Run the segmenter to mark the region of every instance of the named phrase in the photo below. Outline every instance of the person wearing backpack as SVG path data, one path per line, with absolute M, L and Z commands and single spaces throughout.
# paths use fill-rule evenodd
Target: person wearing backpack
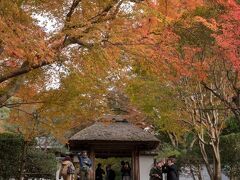
M 71 158 L 68 156 L 66 156 L 62 162 L 60 171 L 59 175 L 59 179 L 63 178 L 63 180 L 74 180 L 75 167 L 74 166 L 72 162 L 71 163 Z
M 92 165 L 92 162 L 90 158 L 88 158 L 87 151 L 83 151 L 78 157 L 80 166 L 80 176 L 81 180 L 89 180 L 89 177 Z

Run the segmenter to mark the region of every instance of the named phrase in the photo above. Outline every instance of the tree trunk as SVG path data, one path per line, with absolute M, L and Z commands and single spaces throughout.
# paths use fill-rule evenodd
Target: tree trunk
M 221 171 L 221 161 L 220 154 L 219 143 L 219 139 L 216 140 L 216 141 L 212 143 L 212 147 L 214 154 L 214 166 L 213 164 L 214 168 L 214 180 L 220 180 L 222 179 L 221 174 L 222 174 Z
M 230 172 L 229 176 L 230 180 L 239 180 L 239 178 L 235 176 L 234 171 L 235 173 L 235 169 L 234 166 L 230 168 Z
M 195 176 L 194 171 L 191 164 L 190 165 L 190 172 L 192 176 L 193 180 L 196 180 Z
M 214 178 L 214 174 L 212 169 L 208 160 L 208 157 L 205 149 L 205 145 L 200 141 L 199 140 L 199 145 L 202 157 L 204 161 L 205 166 L 206 166 L 208 174 L 209 174 L 211 180 L 216 180 Z
M 229 176 L 230 180 L 235 180 L 235 178 L 231 171 L 230 172 L 230 178 Z
M 203 180 L 201 172 L 202 168 L 203 167 L 199 164 L 197 168 L 198 170 L 198 180 Z
M 221 174 L 221 165 L 220 160 L 215 160 L 214 163 L 214 180 L 221 180 L 222 179 Z
M 239 180 L 239 178 L 233 175 L 230 175 L 230 180 Z
M 28 142 L 26 141 L 24 141 L 22 149 L 22 151 L 20 163 L 19 175 L 18 180 L 21 180 L 25 178 L 23 177 L 25 165 L 26 159 L 27 150 L 28 146 Z
M 174 134 L 167 132 L 168 135 L 170 140 L 173 147 L 176 148 L 178 147 L 178 143 L 176 137 L 175 138 Z

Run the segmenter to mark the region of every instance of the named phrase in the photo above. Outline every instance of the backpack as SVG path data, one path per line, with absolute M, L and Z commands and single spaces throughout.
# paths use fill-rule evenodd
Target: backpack
M 69 175 L 70 174 L 74 174 L 74 168 L 73 170 L 72 165 L 69 165 L 67 168 L 67 174 Z
M 63 164 L 62 171 L 61 170 L 61 175 L 64 176 L 72 174 L 74 174 L 74 169 L 73 169 L 71 164 Z
M 80 167 L 81 165 L 83 166 L 79 168 L 81 169 L 80 170 L 86 173 L 88 173 L 90 166 L 89 168 L 90 165 L 88 163 L 88 159 L 83 159 L 80 157 L 79 156 Z
M 86 173 L 90 170 L 89 169 L 87 166 L 84 166 L 80 168 L 80 170 Z

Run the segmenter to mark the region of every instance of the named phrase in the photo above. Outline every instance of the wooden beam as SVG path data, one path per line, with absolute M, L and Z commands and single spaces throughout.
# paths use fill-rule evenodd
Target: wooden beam
M 158 146 L 159 142 L 157 140 L 156 142 L 152 141 L 140 142 L 122 141 L 103 141 L 91 140 L 93 141 L 88 140 L 84 141 L 70 140 L 69 143 L 70 149 L 73 150 L 84 150 L 88 149 L 93 148 L 96 150 L 103 150 L 111 148 L 111 150 L 116 150 L 121 152 L 120 148 L 121 149 L 128 150 L 126 151 L 132 152 L 132 149 L 133 151 L 135 147 L 137 147 L 143 151 L 153 150 L 154 149 Z
M 134 171 L 135 173 L 135 166 L 134 161 L 135 163 L 135 156 L 133 151 L 132 153 L 131 163 L 132 165 L 132 171 L 131 172 L 132 180 L 135 180 L 135 176 L 134 178 L 135 174 Z
M 94 149 L 91 149 L 90 152 L 90 158 L 92 161 L 92 170 L 90 174 L 90 178 L 89 176 L 90 180 L 95 180 L 95 167 L 96 169 L 95 160 L 95 154 Z
M 132 174 L 133 180 L 140 180 L 140 174 L 139 159 L 139 152 L 137 149 L 133 151 L 132 154 Z

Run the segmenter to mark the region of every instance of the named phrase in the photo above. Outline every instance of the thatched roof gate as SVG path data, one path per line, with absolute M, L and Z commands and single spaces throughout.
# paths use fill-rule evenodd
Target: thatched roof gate
M 154 150 L 159 144 L 159 140 L 155 136 L 144 130 L 129 123 L 125 120 L 118 121 L 111 123 L 106 123 L 98 122 L 80 131 L 71 137 L 69 141 L 70 150 L 74 152 L 78 152 L 82 150 L 86 150 L 90 152 L 90 156 L 93 160 L 93 163 L 95 158 L 118 157 L 132 157 L 133 175 L 134 180 L 139 180 L 139 153 L 142 151 L 147 151 Z M 94 180 L 94 174 L 92 178 Z

